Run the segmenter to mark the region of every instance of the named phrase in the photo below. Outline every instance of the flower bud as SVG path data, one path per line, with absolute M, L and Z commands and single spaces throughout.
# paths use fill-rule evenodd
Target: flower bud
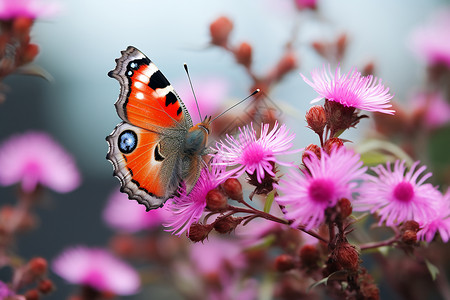
M 206 196 L 206 208 L 213 212 L 219 212 L 225 210 L 227 206 L 227 198 L 222 192 L 217 189 L 213 189 L 208 192 Z
M 310 159 L 311 155 L 316 155 L 319 160 L 320 160 L 321 156 L 321 148 L 318 146 L 314 144 L 309 144 L 305 149 L 305 150 L 302 155 L 302 162 L 305 163 L 305 159 Z
M 320 258 L 320 254 L 316 246 L 314 245 L 304 245 L 304 246 L 300 248 L 299 254 L 301 266 L 304 268 L 309 269 L 314 269 L 318 267 Z
M 294 53 L 290 51 L 284 55 L 278 63 L 275 69 L 274 75 L 274 79 L 277 81 L 279 80 L 285 75 L 289 72 L 293 70 L 297 67 L 297 59 Z
M 314 132 L 320 136 L 322 136 L 326 123 L 326 117 L 324 108 L 320 105 L 315 105 L 310 108 L 307 113 L 305 117 L 308 125 Z
M 54 285 L 52 281 L 48 279 L 43 279 L 45 280 L 40 281 L 38 285 L 38 290 L 43 294 L 47 294 L 51 293 L 54 289 Z
M 339 138 L 335 137 L 327 140 L 324 144 L 324 151 L 329 154 L 331 153 L 333 149 L 336 149 L 341 147 L 344 145 L 342 140 Z
M 355 247 L 351 245 L 347 242 L 339 242 L 334 250 L 333 249 L 332 255 L 333 259 L 344 269 L 350 270 L 353 271 L 357 271 L 359 266 L 359 254 Z
M 412 245 L 416 243 L 417 241 L 417 232 L 416 232 L 412 230 L 405 230 L 402 235 L 401 239 L 405 244 Z
M 207 238 L 213 227 L 211 224 L 207 224 L 193 223 L 190 228 L 188 237 L 191 241 L 196 242 L 203 242 L 203 240 Z
M 340 220 L 344 220 L 352 214 L 352 206 L 350 200 L 346 198 L 342 198 L 338 201 L 337 206 L 337 208 Z
M 229 217 L 220 217 L 213 223 L 214 225 L 214 229 L 218 232 L 222 234 L 230 233 L 241 223 L 243 219 L 242 217 L 236 218 L 232 216 L 227 216 Z
M 239 180 L 235 178 L 228 178 L 221 186 L 228 197 L 234 200 L 239 201 L 243 200 L 243 195 L 242 186 Z
M 24 64 L 32 62 L 35 58 L 39 52 L 39 48 L 38 45 L 34 44 L 28 44 L 24 50 L 23 56 L 21 58 L 21 63 Z
M 290 255 L 286 254 L 281 254 L 283 255 L 279 255 L 275 260 L 275 269 L 280 272 L 285 272 L 290 270 L 294 268 L 295 266 L 294 258 Z
M 30 290 L 28 290 L 25 294 L 25 299 L 28 300 L 39 300 L 40 298 L 40 296 L 38 290 L 34 289 Z
M 42 276 L 47 272 L 48 266 L 47 260 L 41 257 L 37 257 L 33 258 L 29 261 L 28 266 L 30 273 L 35 276 L 38 277 Z
M 250 44 L 246 42 L 242 42 L 239 47 L 235 54 L 236 61 L 246 67 L 249 68 L 251 64 L 252 60 L 252 48 Z
M 212 23 L 210 25 L 211 43 L 218 46 L 226 47 L 228 43 L 228 38 L 233 28 L 233 24 L 231 20 L 228 18 L 223 16 L 218 18 Z
M 22 41 L 22 38 L 28 36 L 29 34 L 34 21 L 30 18 L 26 17 L 18 17 L 13 20 L 12 29 L 15 35 L 19 37 Z
M 294 0 L 294 2 L 296 6 L 297 9 L 301 11 L 302 10 L 308 9 L 315 10 L 317 7 L 317 0 Z
M 411 230 L 409 231 L 413 231 L 417 233 L 419 231 L 420 227 L 419 223 L 413 220 L 409 220 L 404 223 L 402 227 L 402 230 L 406 231 Z

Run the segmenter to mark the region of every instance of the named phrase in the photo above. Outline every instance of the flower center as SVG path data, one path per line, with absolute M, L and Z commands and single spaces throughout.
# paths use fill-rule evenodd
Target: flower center
M 262 146 L 254 142 L 253 142 L 248 145 L 247 146 L 242 153 L 241 160 L 242 158 L 242 164 L 247 165 L 254 165 L 259 163 L 263 160 L 265 155 L 265 151 Z
M 404 181 L 395 186 L 393 193 L 393 195 L 395 199 L 401 202 L 407 202 L 411 201 L 414 195 L 414 192 L 413 187 L 410 182 Z
M 320 203 L 326 203 L 330 201 L 334 193 L 334 183 L 327 179 L 315 179 L 311 184 L 308 191 L 309 193 L 309 197 L 314 201 Z

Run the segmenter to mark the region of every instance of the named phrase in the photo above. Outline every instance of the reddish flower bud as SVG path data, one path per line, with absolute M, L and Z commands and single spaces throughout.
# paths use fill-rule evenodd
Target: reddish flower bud
M 110 241 L 110 245 L 113 251 L 118 255 L 122 257 L 131 257 L 137 251 L 135 251 L 138 247 L 136 239 L 133 235 L 129 234 L 121 234 L 114 236 Z
M 300 261 L 302 267 L 308 269 L 314 269 L 318 267 L 320 258 L 320 254 L 319 251 L 315 245 L 305 245 L 300 249 L 299 253 Z
M 211 211 L 215 212 L 219 212 L 225 210 L 227 206 L 227 198 L 222 192 L 217 189 L 213 189 L 208 192 L 206 196 L 206 207 Z
M 21 39 L 24 37 L 29 35 L 32 26 L 34 21 L 33 19 L 26 17 L 18 17 L 13 20 L 12 29 L 15 35 L 21 38 Z
M 281 78 L 289 72 L 297 68 L 297 59 L 294 53 L 290 51 L 283 56 L 276 66 L 273 79 L 276 81 L 280 80 Z
M 305 149 L 305 150 L 302 155 L 302 161 L 304 164 L 304 160 L 309 158 L 312 154 L 315 154 L 320 160 L 321 156 L 321 148 L 318 146 L 314 144 L 309 144 Z
M 228 197 L 234 200 L 239 201 L 243 200 L 243 195 L 242 186 L 239 180 L 235 178 L 229 178 L 221 185 L 224 191 Z
M 326 117 L 324 108 L 320 105 L 315 105 L 310 108 L 305 117 L 308 125 L 312 130 L 320 136 L 322 136 L 326 123 Z
M 339 218 L 342 220 L 344 220 L 352 214 L 352 206 L 350 200 L 346 198 L 342 198 L 338 201 L 337 208 L 339 214 Z
M 416 232 L 412 230 L 405 230 L 402 235 L 401 239 L 405 244 L 412 245 L 416 243 L 417 241 L 417 232 Z
M 48 294 L 54 290 L 54 285 L 52 281 L 48 279 L 43 279 L 45 280 L 40 281 L 38 285 L 38 290 L 43 294 Z
M 29 261 L 28 266 L 30 273 L 35 276 L 38 277 L 42 276 L 47 272 L 48 266 L 47 260 L 41 257 L 35 257 Z
M 361 72 L 362 76 L 366 76 L 373 75 L 375 72 L 375 63 L 372 61 L 371 61 L 364 65 Z
M 233 24 L 231 20 L 228 18 L 223 16 L 218 18 L 212 23 L 210 25 L 211 43 L 218 46 L 226 47 L 228 43 L 228 38 L 233 28 Z
M 213 223 L 214 225 L 214 229 L 218 232 L 222 234 L 225 234 L 230 233 L 241 223 L 243 219 L 242 217 L 236 218 L 232 216 L 227 216 L 229 217 L 220 217 Z
M 326 58 L 327 52 L 326 54 L 327 45 L 323 42 L 316 41 L 312 43 L 312 47 L 317 53 L 318 54 L 323 57 Z
M 324 151 L 329 154 L 330 154 L 333 149 L 336 149 L 341 147 L 344 145 L 342 140 L 339 138 L 338 138 L 334 137 L 336 138 L 331 138 L 327 140 L 324 144 Z
M 317 7 L 317 0 L 294 0 L 294 2 L 296 6 L 297 9 L 301 11 L 302 10 L 308 9 L 315 10 Z
M 252 60 L 252 48 L 250 44 L 246 42 L 242 42 L 237 50 L 235 54 L 236 61 L 240 64 L 241 64 L 248 68 L 250 67 Z
M 344 33 L 338 37 L 338 38 L 336 42 L 336 60 L 338 61 L 342 61 L 343 57 L 344 57 L 347 46 L 347 35 Z
M 359 254 L 355 247 L 351 245 L 347 242 L 339 242 L 334 250 L 333 249 L 332 255 L 333 259 L 344 269 L 350 270 L 353 271 L 357 271 L 359 266 Z
M 408 220 L 410 221 L 407 221 L 403 224 L 402 229 L 403 231 L 407 231 L 409 230 L 417 233 L 419 231 L 420 227 L 419 223 L 413 220 Z
M 285 272 L 290 270 L 294 268 L 295 266 L 294 258 L 290 255 L 286 254 L 281 254 L 283 255 L 279 255 L 275 260 L 275 269 L 280 272 Z
M 34 44 L 28 44 L 24 50 L 23 57 L 22 55 L 21 62 L 23 64 L 25 64 L 33 61 L 39 52 L 39 48 L 38 45 Z
M 40 296 L 38 290 L 34 289 L 30 290 L 28 290 L 25 294 L 25 296 L 24 294 L 26 300 L 39 300 L 40 298 Z
M 191 241 L 196 242 L 201 242 L 208 237 L 209 234 L 213 228 L 212 224 L 207 224 L 193 223 L 190 228 L 188 237 Z

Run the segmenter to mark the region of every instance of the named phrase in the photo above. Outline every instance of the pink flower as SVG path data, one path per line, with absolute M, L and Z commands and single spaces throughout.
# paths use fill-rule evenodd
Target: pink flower
M 418 220 L 421 229 L 418 233 L 418 238 L 427 242 L 430 243 L 433 239 L 436 233 L 439 232 L 441 238 L 445 243 L 449 241 L 450 237 L 450 189 L 448 189 L 445 195 L 441 196 L 438 205 L 437 203 L 437 208 L 434 212 L 434 214 L 422 220 Z
M 317 0 L 294 0 L 295 6 L 296 4 L 297 9 L 301 10 L 308 9 L 316 9 L 317 5 Z
M 323 98 L 332 101 L 337 102 L 346 107 L 352 107 L 358 109 L 375 112 L 379 112 L 389 114 L 393 114 L 395 110 L 387 109 L 392 106 L 389 101 L 393 96 L 389 93 L 389 89 L 383 86 L 381 79 L 371 76 L 363 76 L 355 69 L 346 74 L 341 74 L 339 66 L 333 74 L 329 66 L 328 71 L 324 65 L 322 70 L 317 69 L 311 72 L 313 83 L 302 74 L 300 74 L 305 82 L 311 86 L 319 95 L 312 103 L 316 102 Z
M 292 228 L 301 225 L 305 226 L 307 230 L 317 227 L 324 221 L 325 213 L 326 208 L 335 206 L 340 198 L 353 199 L 353 193 L 358 191 L 358 181 L 361 181 L 365 176 L 366 167 L 362 167 L 363 163 L 360 160 L 360 156 L 342 147 L 333 149 L 330 155 L 322 151 L 320 160 L 312 153 L 303 160 L 307 169 L 302 172 L 296 170 L 292 170 L 286 176 L 281 179 L 277 188 L 282 194 L 275 199 L 278 204 L 286 206 L 284 213 L 286 218 L 293 221 Z
M 450 105 L 445 99 L 441 93 L 417 93 L 413 98 L 411 103 L 413 107 L 414 111 L 423 111 L 423 118 L 424 124 L 427 128 L 431 129 L 435 129 L 440 127 L 450 122 Z
M 228 82 L 222 79 L 210 77 L 196 79 L 193 84 L 199 107 L 200 112 L 203 118 L 206 116 L 210 116 L 215 117 L 228 91 Z M 194 124 L 201 122 L 198 112 L 197 106 L 190 86 L 188 82 L 185 79 L 181 84 L 181 82 L 174 85 L 177 91 L 191 115 Z
M 167 230 L 179 236 L 185 232 L 189 235 L 189 229 L 193 223 L 197 223 L 200 219 L 206 206 L 206 196 L 209 191 L 216 188 L 221 183 L 225 180 L 221 175 L 223 171 L 223 167 L 219 165 L 211 164 L 210 167 L 206 167 L 201 170 L 201 174 L 195 186 L 189 194 L 186 194 L 186 190 L 185 187 L 179 189 L 180 195 L 173 198 L 166 203 L 165 209 L 169 211 L 169 215 L 164 226 L 169 228 Z
M 429 183 L 423 183 L 433 174 L 427 173 L 418 179 L 427 167 L 423 166 L 416 170 L 419 163 L 418 161 L 413 164 L 408 172 L 406 172 L 405 162 L 397 160 L 394 165 L 394 169 L 392 171 L 390 163 L 386 163 L 386 169 L 382 164 L 371 169 L 378 175 L 368 177 L 368 181 L 363 187 L 361 195 L 358 200 L 354 202 L 354 211 L 364 211 L 368 210 L 372 213 L 377 212 L 380 218 L 380 224 L 385 221 L 387 226 L 395 225 L 410 220 L 424 220 L 433 216 L 440 193 Z
M 411 48 L 415 54 L 429 65 L 443 64 L 450 68 L 450 31 L 448 30 L 450 27 L 450 8 L 445 8 L 434 14 L 430 19 L 429 23 L 418 28 L 412 33 L 411 42 Z
M 161 227 L 163 222 L 167 219 L 167 211 L 163 209 L 156 209 L 147 212 L 142 205 L 139 205 L 136 201 L 128 199 L 127 195 L 121 192 L 117 189 L 109 198 L 108 203 L 103 212 L 103 221 L 111 227 L 117 230 L 133 233 L 141 230 Z
M 23 190 L 27 192 L 31 192 L 40 184 L 56 191 L 63 193 L 71 191 L 78 187 L 80 183 L 80 175 L 73 159 L 63 148 L 46 133 L 34 132 L 30 132 L 20 135 L 14 135 L 0 145 L 0 184 L 5 186 L 20 182 Z
M 58 10 L 58 6 L 54 3 L 49 3 L 48 1 L 34 0 L 0 0 L 0 19 L 5 20 L 13 19 L 19 17 L 25 17 L 33 19 L 40 17 L 45 17 L 50 15 L 54 13 Z
M 66 250 L 53 261 L 52 267 L 54 272 L 72 284 L 87 285 L 99 291 L 105 291 L 112 292 L 118 295 L 127 295 L 134 294 L 138 291 L 140 284 L 139 274 L 129 265 L 115 257 L 110 253 L 103 249 L 97 248 L 89 248 L 81 247 L 70 248 Z
M 231 167 L 231 169 L 223 173 L 223 177 L 239 177 L 245 172 L 253 175 L 256 171 L 257 181 L 261 184 L 266 172 L 271 176 L 275 176 L 273 169 L 273 163 L 290 166 L 291 164 L 285 163 L 279 160 L 276 156 L 282 156 L 297 152 L 298 151 L 288 151 L 291 147 L 295 134 L 289 132 L 285 125 L 279 126 L 275 123 L 274 128 L 269 133 L 269 124 L 262 124 L 260 136 L 258 137 L 252 125 L 240 128 L 240 133 L 237 139 L 228 135 L 225 141 L 217 143 L 217 153 L 216 155 L 217 163 L 226 166 Z

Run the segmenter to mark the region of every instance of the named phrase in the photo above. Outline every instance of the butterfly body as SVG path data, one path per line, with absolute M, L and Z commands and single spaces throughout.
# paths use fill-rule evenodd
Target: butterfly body
M 147 210 L 159 207 L 169 198 L 176 194 L 179 186 L 183 181 L 188 192 L 193 188 L 199 176 L 202 165 L 202 156 L 208 154 L 208 150 L 206 146 L 210 128 L 210 118 L 206 118 L 203 122 L 193 126 L 189 113 L 178 95 L 165 77 L 152 61 L 137 49 L 130 46 L 122 54 L 120 58 L 116 60 L 116 68 L 108 73 L 109 76 L 118 80 L 120 84 L 120 92 L 119 97 L 115 104 L 118 115 L 123 120 L 106 139 L 109 145 L 107 157 L 114 166 L 114 175 L 121 181 L 121 190 L 131 198 L 146 206 Z

